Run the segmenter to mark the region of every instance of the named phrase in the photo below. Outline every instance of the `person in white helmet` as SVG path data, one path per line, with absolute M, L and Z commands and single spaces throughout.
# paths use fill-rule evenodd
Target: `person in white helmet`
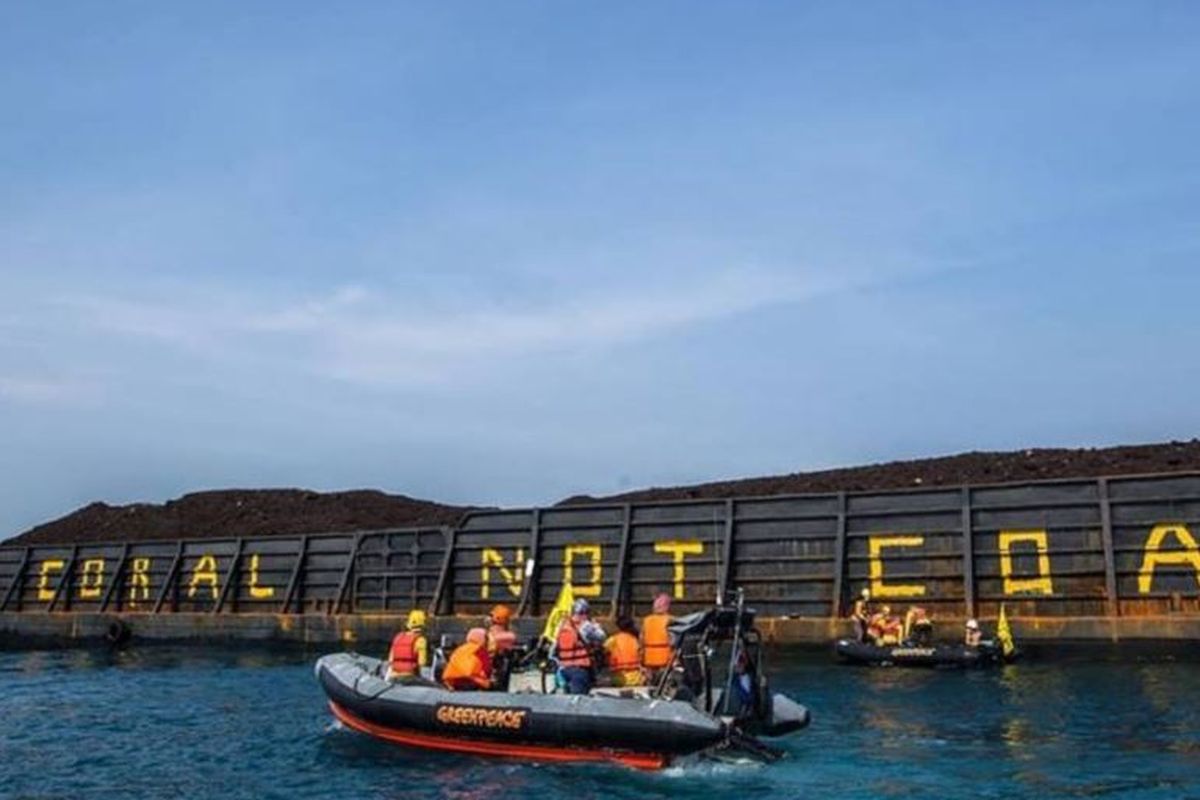
M 592 687 L 598 662 L 593 657 L 593 653 L 602 653 L 601 648 L 606 638 L 603 629 L 590 618 L 590 606 L 584 598 L 574 600 L 570 615 L 560 627 L 552 654 L 559 664 L 559 674 L 566 694 L 587 694 Z
M 979 647 L 982 637 L 982 633 L 978 621 L 972 618 L 967 620 L 965 627 L 965 631 L 964 644 L 969 648 L 975 648 Z
M 851 617 L 855 627 L 856 637 L 860 643 L 868 642 L 868 632 L 871 618 L 873 613 L 870 604 L 871 596 L 869 588 L 863 588 L 859 597 L 855 600 L 851 614 Z

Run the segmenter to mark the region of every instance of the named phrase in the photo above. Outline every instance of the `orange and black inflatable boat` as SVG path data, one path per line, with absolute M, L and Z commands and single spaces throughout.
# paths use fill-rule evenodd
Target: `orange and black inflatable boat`
M 424 749 L 535 761 L 570 762 L 609 761 L 643 769 L 660 769 L 679 757 L 695 753 L 774 760 L 782 754 L 753 737 L 780 736 L 808 725 L 808 710 L 783 695 L 768 691 L 765 680 L 718 687 L 697 684 L 692 691 L 677 687 L 664 693 L 653 687 L 639 690 L 595 689 L 587 696 L 538 691 L 453 691 L 426 681 L 395 683 L 383 678 L 384 664 L 378 660 L 349 652 L 323 656 L 315 666 L 316 676 L 328 697 L 331 711 L 345 727 L 395 744 Z M 711 620 L 702 614 L 681 621 L 680 636 L 709 630 Z M 745 665 L 754 661 L 752 649 L 737 657 L 739 679 L 745 675 Z M 735 702 L 724 703 L 722 697 L 741 694 Z M 690 650 L 703 655 L 707 646 Z

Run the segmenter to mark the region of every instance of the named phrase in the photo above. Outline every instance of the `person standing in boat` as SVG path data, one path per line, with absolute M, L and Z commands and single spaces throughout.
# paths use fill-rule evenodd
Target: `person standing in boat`
M 588 694 L 594 683 L 596 662 L 593 658 L 593 651 L 602 646 L 606 637 L 602 628 L 590 618 L 590 607 L 585 599 L 580 598 L 574 601 L 571 614 L 559 628 L 553 654 L 559 665 L 559 672 L 566 694 Z
M 424 632 L 426 621 L 426 614 L 423 610 L 415 609 L 409 613 L 406 626 L 407 630 L 396 635 L 389 649 L 387 679 L 395 681 L 414 678 L 418 676 L 421 668 L 429 665 L 428 644 Z
M 859 597 L 855 600 L 851 614 L 855 629 L 857 640 L 861 643 L 866 643 L 870 640 L 868 634 L 873 614 L 870 604 L 871 596 L 869 588 L 863 588 Z
M 491 659 L 487 651 L 487 632 L 482 628 L 473 628 L 468 632 L 466 641 L 453 650 L 442 676 L 443 683 L 452 690 L 486 690 L 491 688 L 493 672 Z
M 652 683 L 656 675 L 671 664 L 674 657 L 674 651 L 671 645 L 668 627 L 672 620 L 670 613 L 671 597 L 664 592 L 660 592 L 653 598 L 652 613 L 644 617 L 642 629 L 642 665 L 650 673 Z
M 618 632 L 611 636 L 605 641 L 604 648 L 607 654 L 608 666 L 614 687 L 642 686 L 645 681 L 645 676 L 641 668 L 641 652 L 636 625 L 630 617 L 622 616 L 617 619 Z

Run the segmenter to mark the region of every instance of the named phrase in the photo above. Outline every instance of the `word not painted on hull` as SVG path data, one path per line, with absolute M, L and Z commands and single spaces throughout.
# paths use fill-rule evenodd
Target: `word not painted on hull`
M 526 560 L 524 548 L 516 548 L 509 559 L 501 549 L 485 547 L 480 552 L 480 597 L 485 600 L 494 597 L 493 580 L 498 583 L 501 597 L 505 591 L 510 598 L 519 598 L 523 592 L 525 578 L 532 575 L 535 565 L 532 560 Z M 603 588 L 605 547 L 598 543 L 578 543 L 564 546 L 560 564 L 563 574 L 563 584 L 570 585 L 574 596 L 588 598 L 600 597 Z M 686 558 L 704 555 L 705 545 L 701 539 L 670 539 L 654 542 L 653 550 L 664 557 L 664 562 L 671 565 L 671 579 L 663 582 L 670 585 L 674 599 L 685 599 L 687 577 Z

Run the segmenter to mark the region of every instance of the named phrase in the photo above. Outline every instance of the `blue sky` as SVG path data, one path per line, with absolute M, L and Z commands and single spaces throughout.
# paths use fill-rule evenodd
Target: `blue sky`
M 0 6 L 0 535 L 15 532 L 88 501 L 159 501 L 190 490 L 234 486 L 374 487 L 452 502 L 544 504 L 570 494 L 782 472 L 977 449 L 1092 445 L 1194 437 L 1200 418 L 1195 300 L 1200 292 L 1200 9 L 1194 3 L 561 3 L 197 4 L 28 2 Z

